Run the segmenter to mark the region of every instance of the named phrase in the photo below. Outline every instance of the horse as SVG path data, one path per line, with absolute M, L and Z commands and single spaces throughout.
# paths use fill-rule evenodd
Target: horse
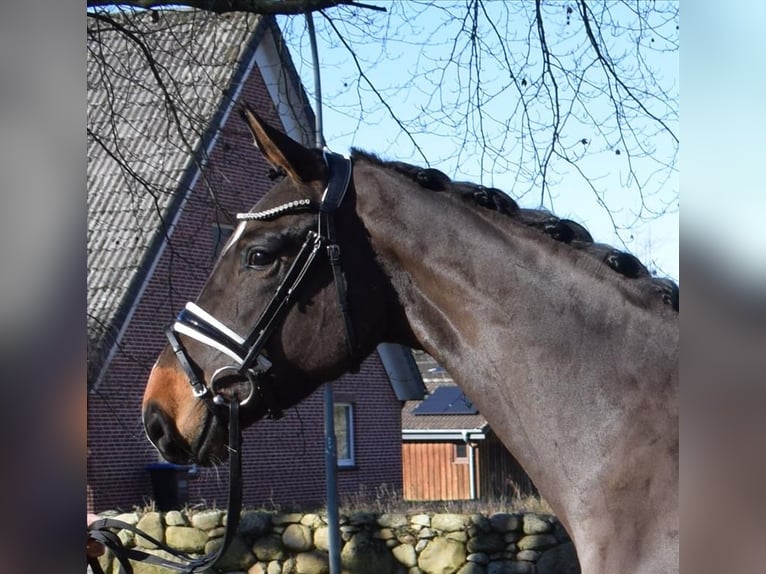
M 243 427 L 295 405 L 322 384 L 352 370 L 382 342 L 397 343 L 430 353 L 450 374 L 529 475 L 573 539 L 582 571 L 587 574 L 626 572 L 651 574 L 678 572 L 678 360 L 679 356 L 678 287 L 672 281 L 654 278 L 635 257 L 593 241 L 585 228 L 542 210 L 523 209 L 499 190 L 454 181 L 439 171 L 384 159 L 354 148 L 349 157 L 301 145 L 267 123 L 245 103 L 240 111 L 260 151 L 282 177 L 241 221 L 221 253 L 197 301 L 186 305 L 168 332 L 169 343 L 155 362 L 145 389 L 142 410 L 146 434 L 167 461 L 208 465 L 226 457 L 226 404 L 237 402 Z

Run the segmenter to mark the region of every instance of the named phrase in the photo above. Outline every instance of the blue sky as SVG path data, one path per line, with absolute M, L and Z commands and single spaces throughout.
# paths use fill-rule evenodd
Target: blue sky
M 341 43 L 328 44 L 327 24 L 320 14 L 314 16 L 318 33 L 323 97 L 324 133 L 329 148 L 343 153 L 354 146 L 378 153 L 387 159 L 397 159 L 423 165 L 427 162 L 454 178 L 495 186 L 515 196 L 524 207 L 539 207 L 541 199 L 540 187 L 530 182 L 532 166 L 523 162 L 515 139 L 520 131 L 517 93 L 508 84 L 507 66 L 498 54 L 500 44 L 491 42 L 495 25 L 514 59 L 527 47 L 529 9 L 533 3 L 515 3 L 511 19 L 501 3 L 487 3 L 493 23 L 481 18 L 479 31 L 488 47 L 481 60 L 482 83 L 493 94 L 483 103 L 490 119 L 482 125 L 488 149 L 503 149 L 500 160 L 466 141 L 466 125 L 477 126 L 475 115 L 465 124 L 456 121 L 465 109 L 466 94 L 475 88 L 464 69 L 458 76 L 452 70 L 442 77 L 437 71 L 445 67 L 437 60 L 453 53 L 465 62 L 472 58 L 468 44 L 460 44 L 453 50 L 452 38 L 459 34 L 461 24 L 443 10 L 408 14 L 412 19 L 403 22 L 401 12 L 387 2 L 370 2 L 388 7 L 388 13 L 367 12 L 368 23 L 353 46 L 362 67 L 395 114 L 412 129 L 421 154 L 362 80 L 358 82 L 357 65 Z M 630 250 L 661 275 L 679 279 L 679 220 L 678 201 L 679 181 L 677 169 L 661 170 L 655 159 L 678 168 L 678 158 L 667 134 L 642 137 L 653 159 L 632 158 L 636 180 L 630 177 L 626 153 L 618 154 L 598 132 L 614 115 L 610 102 L 602 98 L 593 101 L 590 110 L 600 126 L 570 119 L 561 134 L 568 151 L 589 176 L 590 184 L 565 162 L 556 162 L 549 192 L 543 196 L 543 206 L 586 225 L 596 240 Z M 644 34 L 642 52 L 652 69 L 652 76 L 664 87 L 670 100 L 678 97 L 678 51 L 649 50 L 664 43 L 660 35 L 649 45 L 651 34 Z M 313 93 L 313 71 L 303 17 L 282 17 L 279 22 L 288 38 L 293 58 L 308 90 Z M 559 53 L 582 50 L 576 26 L 566 23 L 565 3 L 553 4 L 546 21 L 549 44 Z M 608 39 L 614 54 L 632 56 L 634 35 L 623 40 Z M 543 67 L 533 48 L 528 69 L 516 69 L 517 74 L 533 78 Z M 636 217 L 641 207 L 636 179 L 641 182 L 641 191 L 650 210 L 666 213 L 661 216 Z M 678 138 L 679 134 L 678 115 L 665 120 Z M 544 122 L 546 110 L 541 106 L 529 115 Z M 637 126 L 651 134 L 658 130 L 647 121 Z M 414 73 L 429 68 L 428 78 L 412 78 Z M 433 78 L 441 82 L 442 91 L 434 91 Z M 383 44 L 384 26 L 393 32 Z M 660 114 L 655 104 L 645 99 L 647 107 Z M 446 117 L 435 118 L 439 109 L 447 110 Z M 614 14 L 622 23 L 629 14 Z M 577 144 L 582 137 L 588 140 L 587 147 Z M 675 33 L 675 23 L 665 30 Z M 602 201 L 609 205 L 609 212 L 600 205 Z M 621 229 L 618 236 L 614 230 L 615 223 Z M 405 40 L 391 40 L 392 35 Z

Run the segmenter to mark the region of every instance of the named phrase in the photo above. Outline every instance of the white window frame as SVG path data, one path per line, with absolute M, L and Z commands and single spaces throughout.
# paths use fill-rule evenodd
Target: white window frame
M 334 416 L 336 436 L 337 458 L 337 464 L 339 468 L 356 467 L 355 454 L 354 412 L 354 404 L 351 402 L 339 401 L 334 403 Z M 343 437 L 338 434 L 339 423 L 339 416 L 343 417 L 346 428 L 346 440 L 343 446 L 343 450 L 347 450 L 347 456 L 342 456 L 342 448 L 341 441 Z M 342 409 L 343 414 L 339 415 L 339 409 Z

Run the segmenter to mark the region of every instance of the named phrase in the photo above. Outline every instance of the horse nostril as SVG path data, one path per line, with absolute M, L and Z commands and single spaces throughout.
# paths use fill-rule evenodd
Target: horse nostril
M 160 407 L 153 403 L 149 403 L 144 410 L 143 419 L 145 430 L 149 439 L 165 459 L 171 462 L 176 462 L 180 464 L 187 462 L 189 457 L 188 453 L 182 445 L 183 441 L 173 425 L 172 421 L 166 413 Z
M 145 409 L 143 419 L 146 433 L 150 441 L 156 446 L 161 442 L 164 436 L 166 436 L 168 427 L 167 416 L 162 410 L 153 403 L 150 403 Z

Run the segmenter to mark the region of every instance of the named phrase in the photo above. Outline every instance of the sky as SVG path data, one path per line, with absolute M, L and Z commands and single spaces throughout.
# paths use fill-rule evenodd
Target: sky
M 473 54 L 467 41 L 469 24 L 453 18 L 465 14 L 464 2 L 449 12 L 444 2 L 441 10 L 410 10 L 405 14 L 391 2 L 370 1 L 387 9 L 387 13 L 365 11 L 366 25 L 355 29 L 336 18 L 336 24 L 350 40 L 356 61 L 319 14 L 315 15 L 323 99 L 323 132 L 329 149 L 346 154 L 353 145 L 392 159 L 439 168 L 453 178 L 498 187 L 518 200 L 523 207 L 543 207 L 585 225 L 596 240 L 632 252 L 659 275 L 679 280 L 678 157 L 671 139 L 678 136 L 678 52 L 662 34 L 648 32 L 606 36 L 611 53 L 635 69 L 635 44 L 642 42 L 641 54 L 674 109 L 669 115 L 663 102 L 641 97 L 646 107 L 664 119 L 674 136 L 663 133 L 651 120 L 632 121 L 644 133 L 639 139 L 649 157 L 629 160 L 608 126 L 615 116 L 613 105 L 603 97 L 587 102 L 591 119 L 570 117 L 562 130 L 561 140 L 568 153 L 588 176 L 589 182 L 570 164 L 558 160 L 548 178 L 551 187 L 542 195 L 528 148 L 522 158 L 518 140 L 521 134 L 518 91 L 508 80 L 508 60 L 514 68 L 517 78 L 528 77 L 531 83 L 543 71 L 538 48 L 529 49 L 529 8 L 507 10 L 502 3 L 487 3 L 488 13 L 480 16 L 477 32 L 484 45 L 482 53 Z M 584 36 L 575 14 L 566 15 L 566 3 L 553 3 L 545 17 L 547 42 L 564 67 L 576 67 L 567 53 L 579 54 L 579 67 L 593 59 L 583 47 Z M 310 97 L 314 98 L 314 70 L 303 16 L 278 19 Z M 485 91 L 484 144 L 475 144 L 466 129 L 478 130 L 476 114 L 461 122 L 469 95 L 476 93 L 475 70 L 469 78 L 469 62 L 480 58 L 481 85 Z M 543 94 L 532 100 L 531 121 L 544 121 L 548 117 Z M 385 107 L 359 74 L 358 65 L 387 102 Z M 564 77 L 557 77 L 562 102 L 569 102 Z M 414 143 L 391 117 L 392 113 L 413 132 Z M 677 35 L 675 20 L 660 30 L 667 36 Z M 462 63 L 461 72 L 443 62 L 450 55 Z M 615 12 L 611 17 L 622 24 L 627 23 L 631 14 Z M 599 82 L 599 76 L 592 72 L 598 66 L 590 66 L 587 81 Z M 647 207 L 639 218 L 642 193 Z M 537 147 L 543 149 L 550 136 L 544 136 Z M 518 3 L 513 6 L 535 7 L 533 3 Z M 631 164 L 636 178 L 629 176 Z M 504 46 L 495 40 L 502 36 Z

